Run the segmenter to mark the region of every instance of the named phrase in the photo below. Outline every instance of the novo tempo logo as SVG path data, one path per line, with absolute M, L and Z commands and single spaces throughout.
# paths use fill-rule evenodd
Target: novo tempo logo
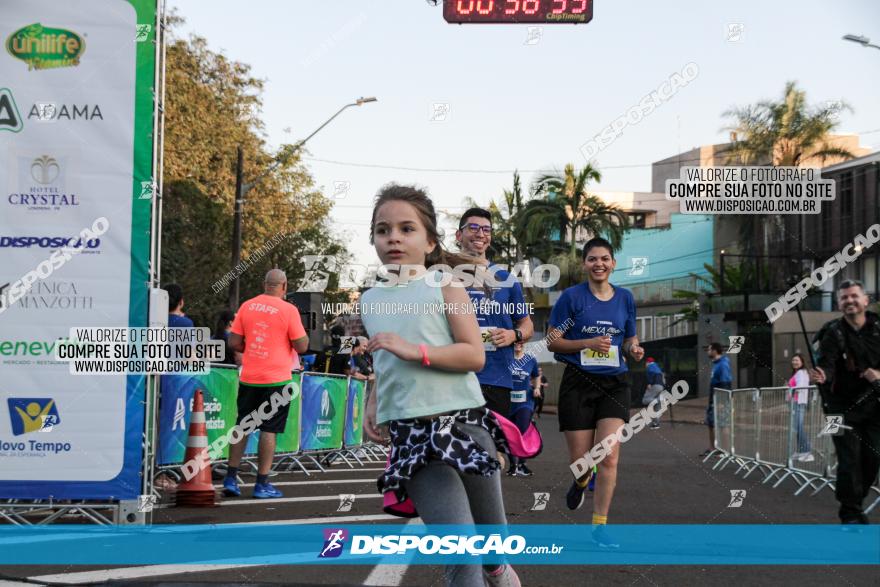
M 7 398 L 11 422 L 12 433 L 16 436 L 43 430 L 50 430 L 60 423 L 60 416 L 54 398 Z

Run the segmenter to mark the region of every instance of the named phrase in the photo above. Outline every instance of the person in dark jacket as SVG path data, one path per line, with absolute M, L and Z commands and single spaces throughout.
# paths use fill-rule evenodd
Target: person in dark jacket
M 643 400 L 643 405 L 648 405 L 657 398 L 664 389 L 665 381 L 664 374 L 659 364 L 651 357 L 647 358 L 646 377 L 646 391 Z M 660 417 L 652 418 L 648 427 L 652 429 L 659 429 L 660 425 Z
M 863 510 L 863 503 L 877 477 L 880 466 L 880 325 L 878 315 L 866 310 L 869 300 L 860 281 L 848 280 L 841 283 L 837 292 L 838 309 L 843 312 L 843 317 L 826 323 L 814 337 L 814 346 L 818 345 L 817 367 L 810 370 L 811 380 L 819 386 L 826 418 L 826 429 L 822 432 L 829 433 L 830 416 L 843 416 L 842 434 L 835 434 L 832 439 L 838 459 L 836 497 L 840 504 L 839 515 L 842 524 L 868 524 L 868 519 Z
M 732 376 L 729 361 L 724 352 L 724 348 L 719 342 L 712 342 L 707 349 L 707 353 L 713 364 L 711 373 L 709 397 L 705 420 L 709 431 L 709 448 L 699 456 L 704 457 L 710 454 L 714 450 L 715 434 L 715 421 L 714 414 L 715 392 L 715 388 L 728 389 L 732 389 Z

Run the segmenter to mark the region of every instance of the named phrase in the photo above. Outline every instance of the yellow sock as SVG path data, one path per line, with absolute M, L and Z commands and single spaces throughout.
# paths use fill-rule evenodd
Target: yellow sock
M 577 485 L 582 489 L 587 487 L 589 483 L 591 477 L 592 476 L 588 474 L 586 475 L 580 479 L 576 480 Z
M 593 513 L 592 518 L 592 525 L 607 525 L 607 515 L 602 515 Z

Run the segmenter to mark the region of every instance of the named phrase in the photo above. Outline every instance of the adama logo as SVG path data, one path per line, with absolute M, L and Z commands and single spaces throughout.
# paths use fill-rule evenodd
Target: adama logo
M 81 36 L 69 30 L 44 27 L 41 23 L 35 23 L 15 31 L 7 38 L 6 48 L 10 55 L 27 63 L 29 70 L 35 70 L 77 66 L 85 49 L 85 43 Z
M 335 558 L 340 556 L 344 549 L 344 543 L 348 536 L 347 530 L 341 529 L 323 529 L 325 539 L 323 547 L 317 558 Z

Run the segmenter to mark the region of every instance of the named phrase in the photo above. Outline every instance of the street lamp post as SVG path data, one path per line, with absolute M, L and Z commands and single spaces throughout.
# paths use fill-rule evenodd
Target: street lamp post
M 375 97 L 362 97 L 353 102 L 344 106 L 309 135 L 293 145 L 284 146 L 273 164 L 251 182 L 244 183 L 243 178 L 243 153 L 241 145 L 237 151 L 236 192 L 234 207 L 234 221 L 233 226 L 231 267 L 234 269 L 240 262 L 242 242 L 242 210 L 245 197 L 249 191 L 259 184 L 262 180 L 288 161 L 305 143 L 337 117 L 347 108 L 377 101 Z M 228 300 L 229 308 L 234 311 L 239 307 L 239 281 L 237 273 L 230 285 Z
M 858 43 L 865 47 L 872 47 L 880 50 L 880 45 L 871 44 L 870 39 L 866 37 L 861 35 L 856 35 L 848 34 L 841 37 L 845 40 L 853 42 Z

